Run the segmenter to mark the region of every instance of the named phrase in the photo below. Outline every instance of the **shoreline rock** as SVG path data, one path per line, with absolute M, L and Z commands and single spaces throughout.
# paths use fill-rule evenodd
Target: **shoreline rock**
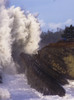
M 74 67 L 71 65 L 73 65 L 74 57 L 74 52 L 73 54 L 74 48 L 74 43 L 72 43 L 71 46 L 67 46 L 71 44 L 69 42 L 69 44 L 65 43 L 53 43 L 55 44 L 50 44 L 47 46 L 41 49 L 38 53 L 39 54 L 34 55 L 30 55 L 23 53 L 20 54 L 20 59 L 22 63 L 22 64 L 25 68 L 24 71 L 24 73 L 26 69 L 26 74 L 28 81 L 28 85 L 29 83 L 31 87 L 36 89 L 38 91 L 44 94 L 45 95 L 56 95 L 63 96 L 65 95 L 65 91 L 63 87 L 61 86 L 67 84 L 68 84 L 67 79 L 74 79 L 74 75 L 73 70 L 74 72 Z M 72 62 L 71 60 L 72 58 Z

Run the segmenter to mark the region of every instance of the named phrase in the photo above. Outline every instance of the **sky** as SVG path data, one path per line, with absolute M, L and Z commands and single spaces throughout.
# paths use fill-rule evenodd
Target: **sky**
M 23 10 L 28 11 L 34 14 L 38 14 L 38 18 L 41 24 L 42 30 L 48 30 L 48 29 L 53 31 L 57 29 L 58 28 L 65 28 L 65 26 L 68 26 L 72 24 L 74 25 L 74 0 L 10 0 L 10 6 L 15 5 L 15 7 L 20 6 Z

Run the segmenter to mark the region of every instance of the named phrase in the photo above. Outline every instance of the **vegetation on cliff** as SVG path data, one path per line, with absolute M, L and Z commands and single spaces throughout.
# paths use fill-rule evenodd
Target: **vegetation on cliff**
M 74 26 L 70 25 L 70 27 L 66 27 L 64 31 L 64 34 L 62 34 L 62 38 L 64 38 L 66 40 L 70 41 L 74 41 Z
M 55 32 L 52 32 L 48 30 L 47 32 L 42 32 L 41 37 L 40 47 L 42 48 L 50 43 L 55 43 L 61 40 L 70 42 L 71 40 L 71 42 L 74 41 L 74 26 L 70 25 L 69 27 L 65 27 L 65 29 L 61 30 L 63 29 L 59 29 Z

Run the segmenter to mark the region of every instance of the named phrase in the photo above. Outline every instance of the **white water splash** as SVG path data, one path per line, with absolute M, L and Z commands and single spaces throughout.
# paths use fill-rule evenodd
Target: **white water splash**
M 18 57 L 19 56 L 21 52 L 26 52 L 24 53 L 32 54 L 36 53 L 39 47 L 40 35 L 41 33 L 40 28 L 40 24 L 38 22 L 37 18 L 35 18 L 32 14 L 28 13 L 30 14 L 25 14 L 24 11 L 22 11 L 20 7 L 14 8 L 16 7 L 6 8 L 5 5 L 7 1 L 8 0 L 1 0 L 0 3 L 1 7 L 0 5 L 0 67 L 1 65 L 3 69 L 6 70 L 11 73 L 9 70 L 13 70 L 15 69 L 16 71 L 15 65 L 13 61 L 12 53 L 14 56 L 15 54 L 14 59 L 17 55 L 17 59 Z

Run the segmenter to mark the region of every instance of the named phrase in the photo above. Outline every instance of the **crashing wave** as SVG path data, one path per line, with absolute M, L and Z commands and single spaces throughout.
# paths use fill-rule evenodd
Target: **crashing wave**
M 34 17 L 31 13 L 25 14 L 25 12 L 21 10 L 21 8 L 19 7 L 15 8 L 14 6 L 10 8 L 7 8 L 5 5 L 7 4 L 7 0 L 1 0 L 0 3 L 1 7 L 0 5 L 0 66 L 2 66 L 1 68 L 5 70 L 8 69 L 6 70 L 11 69 L 9 70 L 13 69 L 13 70 L 15 69 L 16 71 L 14 60 L 13 62 L 13 57 L 16 58 L 17 59 L 20 53 L 23 52 L 27 53 L 28 54 L 32 54 L 36 53 L 39 47 L 40 36 L 41 32 L 40 29 L 40 25 L 37 19 L 37 18 Z M 12 57 L 12 55 L 13 55 L 15 56 Z

